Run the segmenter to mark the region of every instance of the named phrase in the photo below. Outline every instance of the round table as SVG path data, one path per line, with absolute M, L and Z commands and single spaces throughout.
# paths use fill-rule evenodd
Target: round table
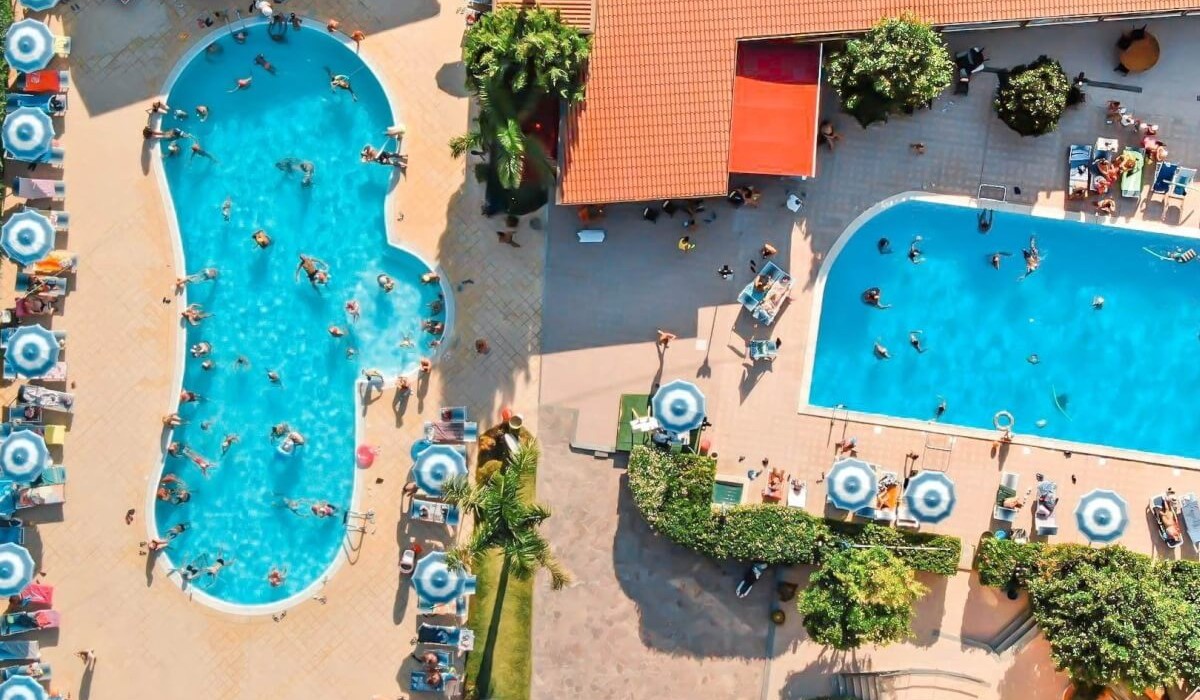
M 1160 47 L 1157 39 L 1152 34 L 1146 33 L 1143 38 L 1135 41 L 1120 54 L 1120 63 L 1131 72 L 1141 72 L 1152 68 L 1160 58 Z

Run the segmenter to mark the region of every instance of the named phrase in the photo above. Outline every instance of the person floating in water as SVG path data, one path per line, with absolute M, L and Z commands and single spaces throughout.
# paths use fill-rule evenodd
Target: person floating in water
M 1022 278 L 1027 277 L 1037 270 L 1040 264 L 1040 253 L 1037 247 L 1036 236 L 1031 236 L 1028 248 L 1023 250 L 1023 254 L 1026 264 L 1026 273 Z
M 192 157 L 201 156 L 217 162 L 217 159 L 211 154 L 202 148 L 201 144 L 197 141 L 194 141 L 191 146 L 191 153 Z
M 998 251 L 992 253 L 989 257 L 990 264 L 994 269 L 999 270 L 1001 266 L 1002 257 L 1007 257 L 1013 255 L 1009 252 L 1002 251 Z
M 380 273 L 377 277 L 377 282 L 382 290 L 386 293 L 389 293 L 393 291 L 395 287 L 395 282 L 389 275 Z
M 240 436 L 236 433 L 230 433 L 225 435 L 221 444 L 221 454 L 225 455 L 232 446 L 234 444 L 240 441 Z
M 346 90 L 351 96 L 353 101 L 357 102 L 357 97 L 353 90 L 348 76 L 341 74 L 334 74 L 326 65 L 325 69 L 329 78 L 329 83 L 331 91 L 335 91 L 338 89 Z
M 890 359 L 890 353 L 886 347 L 882 343 L 880 338 L 875 340 L 873 349 L 875 356 L 879 359 Z
M 275 67 L 268 61 L 262 53 L 259 53 L 254 60 L 255 65 L 262 67 L 265 71 L 273 75 L 276 73 Z
M 888 254 L 892 253 L 891 243 L 888 238 L 884 237 L 877 240 L 877 251 L 881 254 Z
M 1093 297 L 1092 304 L 1092 308 L 1095 310 L 1101 310 L 1105 303 L 1104 297 L 1098 295 Z
M 252 81 L 252 77 L 253 76 L 249 77 L 237 79 L 236 84 L 234 88 L 228 91 L 230 93 L 236 92 L 244 89 L 248 89 L 251 85 Z
M 294 276 L 297 280 L 301 269 L 305 272 L 309 280 L 313 287 L 326 284 L 329 280 L 328 267 L 327 263 L 319 259 L 301 253 L 299 256 L 299 261 Z
M 937 397 L 939 402 L 935 410 L 935 415 L 932 421 L 938 421 L 945 413 L 947 409 L 947 402 L 944 397 L 940 396 Z
M 993 217 L 993 211 L 989 209 L 984 209 L 980 211 L 978 218 L 978 228 L 981 233 L 988 233 L 992 225 Z
M 891 305 L 881 303 L 881 290 L 877 287 L 873 287 L 863 292 L 862 297 L 864 303 L 880 309 L 884 309 L 891 308 Z
M 276 162 L 275 166 L 283 172 L 289 174 L 296 170 L 301 163 L 300 159 L 288 156 Z
M 914 264 L 922 264 L 925 260 L 918 244 L 924 239 L 919 235 L 914 237 L 910 245 L 908 253 L 908 259 Z
M 222 205 L 221 210 L 224 221 L 228 222 L 231 218 L 231 214 L 233 203 L 231 196 L 227 196 Z
M 909 344 L 919 353 L 925 352 L 925 348 L 923 348 L 922 344 L 923 330 L 912 330 L 909 335 Z
M 300 171 L 304 173 L 304 176 L 301 183 L 303 187 L 308 187 L 312 185 L 315 172 L 315 165 L 309 161 L 301 161 L 298 167 Z

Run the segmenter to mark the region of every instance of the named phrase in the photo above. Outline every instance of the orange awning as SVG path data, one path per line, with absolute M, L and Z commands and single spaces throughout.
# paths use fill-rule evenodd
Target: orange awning
M 767 40 L 739 42 L 734 86 L 729 171 L 734 173 L 812 177 L 815 173 L 821 56 L 821 46 L 790 41 Z

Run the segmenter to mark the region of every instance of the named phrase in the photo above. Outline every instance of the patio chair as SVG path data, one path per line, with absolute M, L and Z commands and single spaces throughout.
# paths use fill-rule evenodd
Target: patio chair
M 1195 180 L 1197 172 L 1196 168 L 1191 168 L 1179 167 L 1174 177 L 1171 182 L 1166 196 L 1169 199 L 1185 199 L 1189 189 Z
M 11 641 L 0 643 L 0 660 L 5 661 L 35 660 L 40 658 L 40 650 L 38 641 Z
M 1145 158 L 1144 152 L 1141 148 L 1126 147 L 1122 154 L 1132 158 L 1135 164 L 1134 168 L 1122 174 L 1120 181 L 1121 196 L 1125 198 L 1136 198 L 1140 197 L 1143 179 L 1143 173 Z
M 756 362 L 760 360 L 773 361 L 777 356 L 777 345 L 774 340 L 765 339 L 761 340 L 751 340 L 748 345 L 749 350 L 749 354 L 752 360 Z
M 1189 540 L 1190 540 L 1195 551 L 1200 552 L 1200 502 L 1195 493 L 1190 492 L 1181 499 L 1181 515 L 1184 521 Z
M 1003 506 L 1005 500 L 1017 495 L 1017 487 L 1019 483 L 1019 475 L 1011 472 L 1002 472 L 1001 481 L 996 493 L 995 506 L 992 518 L 996 520 L 1010 523 L 1014 522 L 1020 510 Z
M 19 612 L 4 615 L 0 620 L 0 637 L 11 636 L 33 631 L 57 628 L 62 620 L 58 611 L 48 610 L 31 612 Z
M 1093 149 L 1091 145 L 1074 144 L 1069 147 L 1068 160 L 1068 197 L 1072 199 L 1081 199 L 1087 196 L 1089 185 L 1089 168 L 1093 158 Z
M 65 182 L 41 178 L 17 177 L 14 181 L 13 188 L 17 196 L 30 200 L 36 200 L 47 199 L 57 201 L 64 200 L 66 193 L 66 186 Z
M 1179 168 L 1177 164 L 1166 162 L 1158 162 L 1155 167 L 1154 177 L 1151 189 L 1150 196 L 1157 195 L 1167 196 L 1170 190 L 1176 174 Z

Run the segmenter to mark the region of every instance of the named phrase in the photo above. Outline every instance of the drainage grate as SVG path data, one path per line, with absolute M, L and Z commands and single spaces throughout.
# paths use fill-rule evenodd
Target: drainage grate
M 978 191 L 978 199 L 982 200 L 987 199 L 998 201 L 1006 201 L 1007 193 L 1007 186 L 988 184 L 980 184 Z

